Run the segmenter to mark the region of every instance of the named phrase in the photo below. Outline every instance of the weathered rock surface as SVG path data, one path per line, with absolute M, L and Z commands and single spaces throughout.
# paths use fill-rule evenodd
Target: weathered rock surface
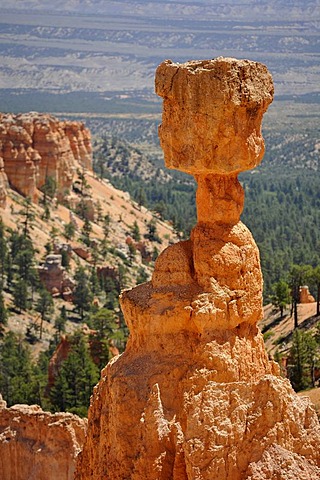
M 68 291 L 72 291 L 76 283 L 70 278 L 65 269 L 62 265 L 62 254 L 51 254 L 46 257 L 45 263 L 42 266 L 38 267 L 38 271 L 39 275 L 41 281 L 49 292 L 53 294 L 54 293 L 62 294 Z
M 59 413 L 53 414 L 43 411 L 38 405 L 16 405 L 7 409 L 4 404 L 0 404 L 0 479 L 5 480 L 73 480 L 76 458 L 83 444 L 87 425 L 87 421 L 69 413 Z
M 299 303 L 311 303 L 315 302 L 315 298 L 310 294 L 309 287 L 307 286 L 301 286 L 299 290 Z
M 65 121 L 60 121 L 56 118 L 48 114 L 29 113 L 20 115 L 6 114 L 0 114 L 0 160 L 2 157 L 4 164 L 4 170 L 11 186 L 24 196 L 29 196 L 36 202 L 39 195 L 39 190 L 44 184 L 49 176 L 56 182 L 58 196 L 62 197 L 70 188 L 77 168 L 84 168 L 91 169 L 92 154 L 90 133 L 81 122 Z
M 158 67 L 156 77 L 156 92 L 164 99 L 163 108 L 163 118 L 159 133 L 167 167 L 174 168 L 196 175 L 204 173 L 226 174 L 235 173 L 255 167 L 262 158 L 264 151 L 264 143 L 261 134 L 261 123 L 262 117 L 273 98 L 273 85 L 271 76 L 264 65 L 246 60 L 219 58 L 215 60 L 194 61 L 183 64 L 175 64 L 169 60 L 164 62 Z
M 96 386 L 90 407 L 88 436 L 77 466 L 75 478 L 79 480 L 213 480 L 320 478 L 320 455 L 318 451 L 320 432 L 317 417 L 307 400 L 299 398 L 292 389 L 288 381 L 280 377 L 278 365 L 268 360 L 261 334 L 255 323 L 262 317 L 262 281 L 258 250 L 250 232 L 240 221 L 244 198 L 243 191 L 237 179 L 237 173 L 257 165 L 261 160 L 264 148 L 261 133 L 261 118 L 273 96 L 272 79 L 265 66 L 254 62 L 220 58 L 211 61 L 191 62 L 181 65 L 166 61 L 158 67 L 156 78 L 156 92 L 164 98 L 163 119 L 159 132 L 167 166 L 194 174 L 198 184 L 197 199 L 198 223 L 192 232 L 191 239 L 169 247 L 157 259 L 152 281 L 122 293 L 121 305 L 130 333 L 127 348 L 123 355 L 112 360 L 103 371 L 100 383 Z

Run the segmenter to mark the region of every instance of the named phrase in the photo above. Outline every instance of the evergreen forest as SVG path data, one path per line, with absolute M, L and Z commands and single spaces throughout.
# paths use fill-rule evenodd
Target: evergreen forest
M 72 303 L 53 298 L 40 281 L 38 267 L 37 252 L 32 239 L 33 216 L 30 202 L 27 198 L 24 202 L 23 216 L 24 220 L 19 229 L 6 228 L 0 220 L 0 280 L 1 284 L 0 303 L 0 392 L 9 407 L 17 403 L 38 404 L 44 409 L 52 411 L 67 411 L 86 416 L 93 387 L 98 382 L 101 370 L 108 362 L 112 356 L 124 350 L 128 334 L 128 330 L 124 323 L 118 300 L 120 292 L 127 284 L 127 270 L 121 262 L 113 277 L 98 277 L 96 263 L 85 266 L 78 264 L 72 273 L 75 283 Z M 15 333 L 8 327 L 9 319 L 20 316 L 27 325 L 26 333 Z M 49 364 L 54 354 L 64 344 L 67 352 L 59 362 L 59 368 L 50 368 Z M 52 333 L 48 346 L 44 349 L 44 323 Z M 140 280 L 146 280 L 140 271 Z M 47 244 L 47 253 L 52 249 Z M 64 265 L 69 270 L 68 261 Z M 36 355 L 37 345 L 40 350 Z M 83 240 L 89 239 L 85 235 Z

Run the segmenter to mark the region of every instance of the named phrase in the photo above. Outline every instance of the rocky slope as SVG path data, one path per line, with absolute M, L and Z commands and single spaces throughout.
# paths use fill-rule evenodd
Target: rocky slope
M 158 257 L 152 281 L 122 293 L 121 302 L 126 321 L 130 329 L 130 338 L 125 353 L 108 363 L 94 392 L 89 413 L 88 436 L 77 466 L 76 479 L 186 480 L 301 479 L 320 478 L 320 458 L 317 446 L 320 440 L 320 429 L 316 415 L 307 400 L 299 398 L 293 391 L 288 382 L 280 377 L 277 366 L 268 360 L 261 334 L 256 325 L 262 317 L 262 281 L 258 251 L 250 232 L 239 220 L 245 198 L 236 174 L 259 164 L 265 150 L 261 133 L 261 118 L 274 96 L 271 76 L 263 65 L 253 62 L 219 58 L 213 61 L 191 62 L 181 65 L 166 61 L 157 69 L 156 91 L 164 99 L 163 118 L 160 136 L 167 166 L 194 174 L 198 184 L 197 201 L 198 222 L 189 240 L 169 247 Z
M 42 145 L 42 158 L 38 165 L 38 174 L 41 169 L 42 161 L 55 164 L 58 171 L 52 171 L 62 194 L 62 203 L 48 195 L 46 206 L 43 201 L 43 196 L 33 180 L 28 179 L 28 169 L 18 163 L 14 169 L 13 182 L 20 178 L 24 195 L 35 191 L 35 200 L 42 196 L 37 203 L 33 203 L 28 207 L 31 220 L 30 236 L 36 250 L 36 265 L 43 265 L 38 270 L 45 286 L 50 292 L 67 300 L 66 295 L 72 288 L 73 273 L 79 262 L 88 269 L 92 268 L 92 248 L 83 243 L 82 232 L 84 221 L 77 210 L 79 203 L 84 202 L 90 207 L 86 211 L 90 216 L 92 230 L 89 236 L 93 246 L 100 245 L 106 234 L 103 220 L 107 216 L 109 220 L 106 244 L 106 257 L 99 256 L 96 268 L 115 272 L 120 266 L 125 268 L 127 286 L 135 285 L 141 269 L 149 277 L 153 268 L 153 258 L 157 251 L 161 251 L 177 238 L 172 226 L 161 220 L 153 213 L 131 199 L 128 193 L 117 189 L 107 180 L 100 180 L 91 169 L 91 148 L 89 131 L 79 122 L 64 122 L 48 114 L 42 115 L 32 113 L 19 116 L 0 114 L 4 123 L 0 123 L 0 129 L 3 135 L 0 144 L 8 149 L 8 156 L 15 154 L 18 143 L 14 143 L 8 124 L 15 130 L 19 122 L 25 126 L 18 131 L 23 132 L 29 121 L 34 127 L 42 122 L 51 129 Z M 26 203 L 23 195 L 19 194 L 16 189 L 10 187 L 0 159 L 0 214 L 6 229 L 18 230 L 25 222 Z M 7 329 L 12 330 L 24 338 L 28 330 L 38 323 L 38 314 L 32 310 L 21 314 L 11 308 L 13 304 L 12 295 L 5 290 L 5 302 L 10 311 Z M 54 321 L 44 320 L 43 339 L 32 346 L 36 357 L 41 350 L 46 349 L 54 333 Z M 54 246 L 52 253 L 61 254 L 62 249 L 70 253 L 70 270 L 67 274 L 57 254 L 46 259 L 47 252 L 45 246 L 49 244 Z M 82 185 L 78 173 L 83 168 L 86 186 L 85 196 L 75 190 Z M 71 240 L 65 236 L 65 228 L 70 222 L 76 227 L 74 235 Z M 147 238 L 151 222 L 156 227 L 157 239 Z M 64 196 L 65 177 L 72 182 L 70 195 Z M 78 324 L 68 321 L 67 326 L 67 333 L 72 333 Z M 134 226 L 139 231 L 140 241 L 132 240 Z M 53 318 L 61 307 L 62 298 L 55 298 L 56 311 Z M 133 243 L 135 253 L 129 258 L 130 252 L 129 243 Z M 73 306 L 69 302 L 65 304 L 69 310 Z
M 90 131 L 80 122 L 62 121 L 48 114 L 29 113 L 20 115 L 0 114 L 0 161 L 11 187 L 23 195 L 31 197 L 33 201 L 37 201 L 40 189 L 44 186 L 48 178 L 52 179 L 56 185 L 58 197 L 62 199 L 71 187 L 77 168 L 91 169 L 92 159 Z M 0 189 L 3 193 L 4 188 Z
M 87 425 L 87 421 L 69 413 L 60 413 L 52 414 L 44 411 L 36 405 L 16 405 L 10 408 L 6 408 L 5 402 L 1 401 L 0 406 L 0 478 L 6 480 L 24 480 L 28 479 L 45 480 L 72 480 L 77 456 L 82 447 Z

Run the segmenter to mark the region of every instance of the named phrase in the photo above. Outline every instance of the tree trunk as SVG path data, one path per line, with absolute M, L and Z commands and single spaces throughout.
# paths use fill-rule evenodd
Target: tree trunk
M 294 329 L 298 328 L 298 311 L 297 304 L 298 306 L 296 299 L 294 302 Z

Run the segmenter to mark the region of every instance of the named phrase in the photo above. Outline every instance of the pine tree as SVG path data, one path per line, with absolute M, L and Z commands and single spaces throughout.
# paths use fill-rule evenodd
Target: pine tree
M 273 295 L 271 298 L 272 304 L 275 308 L 275 309 L 280 311 L 280 315 L 282 319 L 283 316 L 283 312 L 286 307 L 290 302 L 290 289 L 288 283 L 283 280 L 278 280 L 280 281 L 273 285 Z
M 43 289 L 39 292 L 39 296 L 35 309 L 39 312 L 41 317 L 40 330 L 39 336 L 40 340 L 42 338 L 43 328 L 43 321 L 48 319 L 51 313 L 52 315 L 53 311 L 53 300 L 51 295 L 47 290 Z
M 75 273 L 74 279 L 76 283 L 74 291 L 74 302 L 80 314 L 82 320 L 83 320 L 85 311 L 89 311 L 92 303 L 93 297 L 92 292 L 90 288 L 89 280 L 84 268 L 80 266 Z
M 98 295 L 101 291 L 101 289 L 96 267 L 93 265 L 91 269 L 90 278 L 89 277 L 90 288 L 93 295 Z
M 51 176 L 47 176 L 45 182 L 45 183 L 41 188 L 40 190 L 42 191 L 44 195 L 43 199 L 43 203 L 46 207 L 48 203 L 48 198 L 53 199 L 55 195 L 57 188 L 57 184 L 56 180 L 52 177 Z
M 298 265 L 294 264 L 296 265 L 292 265 L 290 272 L 290 283 L 292 303 L 292 308 L 294 315 L 294 328 L 298 328 L 298 311 L 297 307 L 300 300 L 300 286 L 302 286 L 308 277 L 309 279 L 311 275 L 311 267 L 307 265 Z
M 110 231 L 110 228 L 111 218 L 109 213 L 104 216 L 102 228 L 103 228 L 104 238 L 107 239 L 109 235 Z
M 72 240 L 72 238 L 74 238 L 76 230 L 76 228 L 73 222 L 70 222 L 64 225 L 64 231 L 63 233 L 66 239 L 68 240 Z
M 32 403 L 32 387 L 33 379 L 31 357 L 29 347 L 23 343 L 22 339 L 15 335 L 13 332 L 9 331 L 5 336 L 0 345 L 0 390 L 9 407 L 17 403 Z
M 132 238 L 137 242 L 139 242 L 141 240 L 141 236 L 139 227 L 136 220 L 135 220 L 133 225 L 131 229 Z
M 141 266 L 138 270 L 138 276 L 137 274 L 136 284 L 138 285 L 147 281 L 148 281 L 148 274 L 145 269 Z
M 318 265 L 312 270 L 311 279 L 312 282 L 316 288 L 316 292 L 317 310 L 317 315 L 320 315 L 320 265 Z
M 85 245 L 90 246 L 91 244 L 90 235 L 92 231 L 92 227 L 91 223 L 89 219 L 85 218 L 83 226 L 81 232 L 82 236 L 82 240 Z
M 61 252 L 61 265 L 67 269 L 65 270 L 69 270 L 70 266 L 70 256 L 68 252 L 64 249 L 62 249 Z
M 316 354 L 317 344 L 315 339 L 310 332 L 302 332 L 296 328 L 293 335 L 293 338 L 288 365 L 288 375 L 293 387 L 297 391 L 299 391 L 309 387 L 314 386 L 314 371 L 316 364 Z
M 7 245 L 7 241 L 5 237 L 5 228 L 2 220 L 0 217 L 0 279 L 3 283 L 4 280 L 8 250 Z
M 98 200 L 96 203 L 96 205 L 97 223 L 101 223 L 103 220 L 103 211 L 101 206 L 101 202 Z
M 25 244 L 25 248 L 18 253 L 16 257 L 16 263 L 18 267 L 18 274 L 20 278 L 27 282 L 30 280 L 30 272 L 34 262 L 34 252 L 33 248 L 29 248 Z
M 15 283 L 13 292 L 13 296 L 14 304 L 18 309 L 21 314 L 22 310 L 26 310 L 29 308 L 30 304 L 28 297 L 28 290 L 26 282 L 22 279 L 20 279 Z
M 109 347 L 110 341 L 117 338 L 117 332 L 118 328 L 114 311 L 112 311 L 106 308 L 102 308 L 93 315 L 90 320 L 93 328 L 97 333 L 91 337 L 90 346 L 91 354 L 96 365 L 101 369 L 108 363 L 110 355 L 109 352 Z
M 58 335 L 61 335 L 62 332 L 65 332 L 65 328 L 67 320 L 67 313 L 66 308 L 64 305 L 61 307 L 60 314 L 55 320 L 55 322 L 54 326 Z
M 13 280 L 13 276 L 14 274 L 12 262 L 11 255 L 7 255 L 6 260 L 5 266 L 5 270 L 7 277 L 7 285 L 10 289 L 12 286 Z
M 19 212 L 24 217 L 22 221 L 23 228 L 23 232 L 22 233 L 23 237 L 28 237 L 30 236 L 30 232 L 34 227 L 33 228 L 33 223 L 35 216 L 33 209 L 32 202 L 30 197 L 26 197 L 24 200 L 23 204 L 23 208 L 24 209 Z
M 129 261 L 131 266 L 133 262 L 135 260 L 136 252 L 137 251 L 135 245 L 133 243 L 129 243 L 128 245 L 129 255 Z
M 67 359 L 63 362 L 61 366 L 53 388 L 51 390 L 50 397 L 55 409 L 62 411 L 68 411 L 82 415 L 86 415 L 93 387 L 97 382 L 99 378 L 99 374 L 98 369 L 91 358 L 89 349 L 85 336 L 80 332 L 76 332 L 70 339 L 71 347 Z
M 0 285 L 0 335 L 1 335 L 3 331 L 3 327 L 7 324 L 8 312 L 5 306 L 3 294 L 2 289 L 1 283 Z

